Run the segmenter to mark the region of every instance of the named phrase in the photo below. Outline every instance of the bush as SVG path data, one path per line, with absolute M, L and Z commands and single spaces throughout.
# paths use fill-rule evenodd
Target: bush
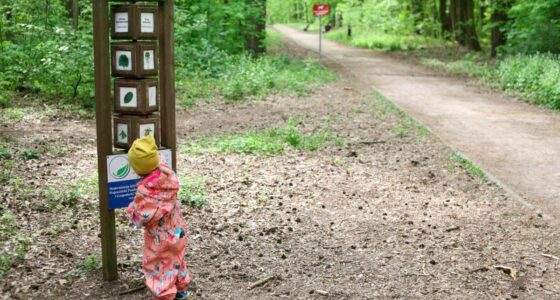
M 518 55 L 507 57 L 499 62 L 495 71 L 495 76 L 502 88 L 508 91 L 519 93 L 526 97 L 536 104 L 555 109 L 560 109 L 560 59 L 557 55 L 547 54 L 524 55 L 518 54 Z

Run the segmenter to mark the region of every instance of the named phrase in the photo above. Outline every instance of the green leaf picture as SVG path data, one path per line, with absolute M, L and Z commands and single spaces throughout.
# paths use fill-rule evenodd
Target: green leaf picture
M 121 139 L 123 139 L 123 140 L 127 138 L 127 135 L 124 131 L 123 129 L 120 134 Z
M 118 61 L 118 65 L 124 68 L 128 68 L 130 63 L 129 60 L 128 56 L 125 54 L 121 54 L 119 57 Z
M 150 135 L 152 131 L 152 129 L 148 128 L 149 129 L 145 129 L 144 134 L 144 136 Z
M 125 96 L 124 99 L 124 103 L 127 104 L 131 102 L 133 100 L 134 96 L 132 92 L 128 92 Z
M 149 61 L 150 60 L 150 56 L 151 56 L 150 52 L 146 51 L 145 53 L 145 57 L 146 61 Z
M 122 178 L 128 175 L 129 169 L 130 168 L 129 164 L 127 164 L 121 168 L 117 170 L 117 172 L 112 175 L 117 178 Z

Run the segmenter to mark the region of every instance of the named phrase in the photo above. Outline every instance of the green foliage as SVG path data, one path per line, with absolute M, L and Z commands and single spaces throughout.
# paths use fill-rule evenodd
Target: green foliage
M 74 185 L 67 188 L 55 188 L 50 186 L 45 188 L 41 191 L 41 195 L 47 205 L 51 209 L 61 209 L 65 207 L 74 207 L 78 202 L 82 196 L 82 187 L 79 185 Z
M 524 1 L 518 0 L 508 13 L 512 21 L 507 26 L 508 43 L 504 50 L 510 53 L 526 53 L 545 52 L 560 53 L 560 49 L 558 46 L 560 42 L 560 0 L 542 0 Z
M 373 32 L 370 30 L 365 29 L 363 30 L 355 30 L 352 37 L 348 38 L 345 30 L 332 31 L 326 35 L 327 38 L 336 41 L 348 44 L 355 47 L 374 49 L 379 49 L 387 51 L 393 51 L 414 50 L 424 46 L 430 46 L 441 45 L 443 42 L 439 40 L 416 35 L 389 34 L 380 32 Z
M 487 60 L 477 53 L 469 53 L 461 58 L 450 62 L 445 62 L 437 58 L 425 58 L 421 59 L 422 63 L 429 66 L 441 69 L 453 74 L 462 75 L 473 77 L 489 78 L 491 75 L 493 66 L 490 65 Z
M 16 233 L 17 229 L 17 223 L 14 216 L 8 213 L 3 213 L 1 217 L 0 218 L 0 240 L 4 240 L 9 238 L 13 236 Z
M 25 114 L 24 110 L 20 108 L 6 108 L 1 111 L 1 116 L 0 114 L 1 119 L 13 121 L 20 121 L 24 118 Z
M 3 146 L 1 147 L 0 148 L 0 160 L 8 160 L 12 158 L 11 154 L 8 148 Z
M 207 196 L 206 183 L 205 179 L 201 177 L 185 176 L 180 176 L 180 183 L 181 187 L 179 191 L 178 198 L 183 204 L 199 209 L 203 206 L 208 204 Z
M 463 168 L 467 173 L 480 178 L 484 181 L 488 181 L 488 178 L 484 171 L 477 166 L 468 159 L 463 156 L 460 152 L 456 151 L 450 156 L 451 164 L 450 169 L 454 172 L 458 168 Z
M 317 85 L 335 80 L 335 76 L 330 72 L 313 61 L 291 58 L 286 55 L 275 56 L 267 55 L 254 59 L 247 55 L 230 55 L 225 58 L 219 55 L 217 59 L 227 68 L 214 72 L 209 69 L 196 72 L 197 76 L 185 76 L 186 80 L 179 83 L 179 89 L 180 93 L 179 102 L 186 107 L 194 106 L 197 98 L 209 98 L 213 96 L 223 97 L 227 101 L 237 101 L 246 99 L 250 97 L 262 97 L 274 92 L 294 92 L 298 95 L 304 95 L 314 90 Z
M 217 137 L 202 138 L 191 142 L 181 146 L 181 152 L 195 154 L 206 153 L 234 153 L 257 154 L 276 155 L 282 153 L 288 147 L 308 151 L 315 151 L 328 142 L 340 143 L 340 140 L 327 133 L 318 133 L 307 135 L 301 133 L 297 126 L 297 121 L 291 120 L 288 125 L 283 127 L 270 129 L 258 132 L 250 132 L 245 134 Z
M 534 55 L 518 55 L 507 57 L 497 65 L 494 76 L 501 87 L 508 91 L 519 93 L 526 97 L 536 104 L 555 109 L 560 109 L 560 59 L 557 55 L 545 54 L 536 54 Z
M 39 159 L 40 156 L 38 152 L 34 150 L 25 150 L 20 153 L 20 158 L 26 161 L 29 160 L 35 159 Z
M 99 255 L 95 254 L 92 254 L 86 257 L 85 257 L 83 261 L 77 266 L 72 270 L 66 273 L 65 276 L 66 278 L 71 277 L 82 277 L 89 273 L 101 270 L 102 266 L 102 262 Z

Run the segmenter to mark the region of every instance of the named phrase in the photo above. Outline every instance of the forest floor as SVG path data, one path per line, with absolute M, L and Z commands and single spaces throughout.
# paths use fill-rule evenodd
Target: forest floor
M 540 213 L 516 201 L 423 127 L 403 114 L 380 95 L 366 89 L 354 78 L 343 75 L 338 82 L 326 84 L 309 96 L 273 95 L 263 99 L 231 104 L 209 103 L 177 112 L 179 143 L 184 144 L 205 137 L 228 136 L 282 127 L 295 119 L 303 136 L 324 133 L 337 137 L 338 142 L 329 142 L 315 151 L 288 149 L 277 154 L 178 153 L 179 176 L 197 182 L 199 193 L 210 202 L 199 209 L 184 207 L 190 241 L 187 258 L 194 281 L 191 299 L 530 299 L 552 299 L 560 297 L 560 230 Z M 10 155 L 20 158 L 26 149 L 41 153 L 40 159 L 18 160 L 9 176 L 13 180 L 1 187 L 0 212 L 10 211 L 18 223 L 10 234 L 19 236 L 10 247 L 23 255 L 25 260 L 0 278 L 0 299 L 144 299 L 148 297 L 146 289 L 119 296 L 124 291 L 142 286 L 141 258 L 142 232 L 131 226 L 123 210 L 117 210 L 117 238 L 120 281 L 103 283 L 99 266 L 100 243 L 96 180 L 95 123 L 49 107 L 33 107 L 20 122 L 1 122 L 0 135 L 4 142 L 16 145 Z M 264 284 L 248 289 L 254 282 L 269 278 Z M 292 47 L 291 51 L 302 54 L 302 48 Z M 0 226 L 9 227 L 4 219 Z
M 560 219 L 560 159 L 560 115 L 556 112 L 541 109 L 529 104 L 520 102 L 484 87 L 475 80 L 463 77 L 451 76 L 443 72 L 425 67 L 401 54 L 353 48 L 330 41 L 323 41 L 323 53 L 327 64 L 342 73 L 352 77 L 365 89 L 375 89 L 388 98 L 410 115 L 425 125 L 447 144 L 458 150 L 484 170 L 520 201 L 525 201 L 537 207 L 550 217 Z M 318 51 L 318 35 L 304 32 L 287 26 L 278 25 L 274 27 L 300 47 L 312 51 Z

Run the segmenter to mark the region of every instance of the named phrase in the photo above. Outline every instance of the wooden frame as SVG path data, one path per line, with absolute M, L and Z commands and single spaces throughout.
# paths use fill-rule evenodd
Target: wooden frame
M 98 162 L 99 197 L 100 228 L 102 255 L 102 271 L 104 280 L 111 281 L 118 279 L 116 242 L 115 213 L 109 206 L 108 199 L 107 156 L 113 154 L 113 136 L 111 102 L 111 56 L 109 35 L 111 31 L 109 11 L 109 0 L 94 0 L 93 5 L 93 16 L 95 83 L 97 148 Z M 159 19 L 159 27 L 158 31 L 159 43 L 157 44 L 159 55 L 157 60 L 159 64 L 160 106 L 161 145 L 172 150 L 173 169 L 176 170 L 176 161 L 175 93 L 174 56 L 173 49 L 174 41 L 173 34 L 174 0 L 148 0 L 143 2 L 157 3 Z
M 145 125 L 153 125 L 153 134 L 157 145 L 160 146 L 160 116 L 156 114 L 153 114 L 149 116 L 115 115 L 113 123 L 113 142 L 115 147 L 128 150 L 136 139 L 143 137 L 145 134 L 141 132 L 141 131 Z M 125 130 L 126 137 L 122 136 L 123 130 Z
M 116 77 L 137 78 L 156 76 L 158 75 L 159 61 L 159 56 L 157 43 L 153 42 L 120 42 L 111 44 L 112 75 Z
M 116 79 L 114 82 L 114 110 L 116 113 L 127 114 L 138 114 L 145 115 L 159 111 L 159 87 L 157 79 L 153 78 L 154 79 Z
M 111 6 L 111 38 L 116 39 L 143 40 L 157 39 L 160 31 L 160 26 L 161 22 L 158 8 L 154 6 L 144 6 L 133 4 L 129 5 L 115 5 Z

